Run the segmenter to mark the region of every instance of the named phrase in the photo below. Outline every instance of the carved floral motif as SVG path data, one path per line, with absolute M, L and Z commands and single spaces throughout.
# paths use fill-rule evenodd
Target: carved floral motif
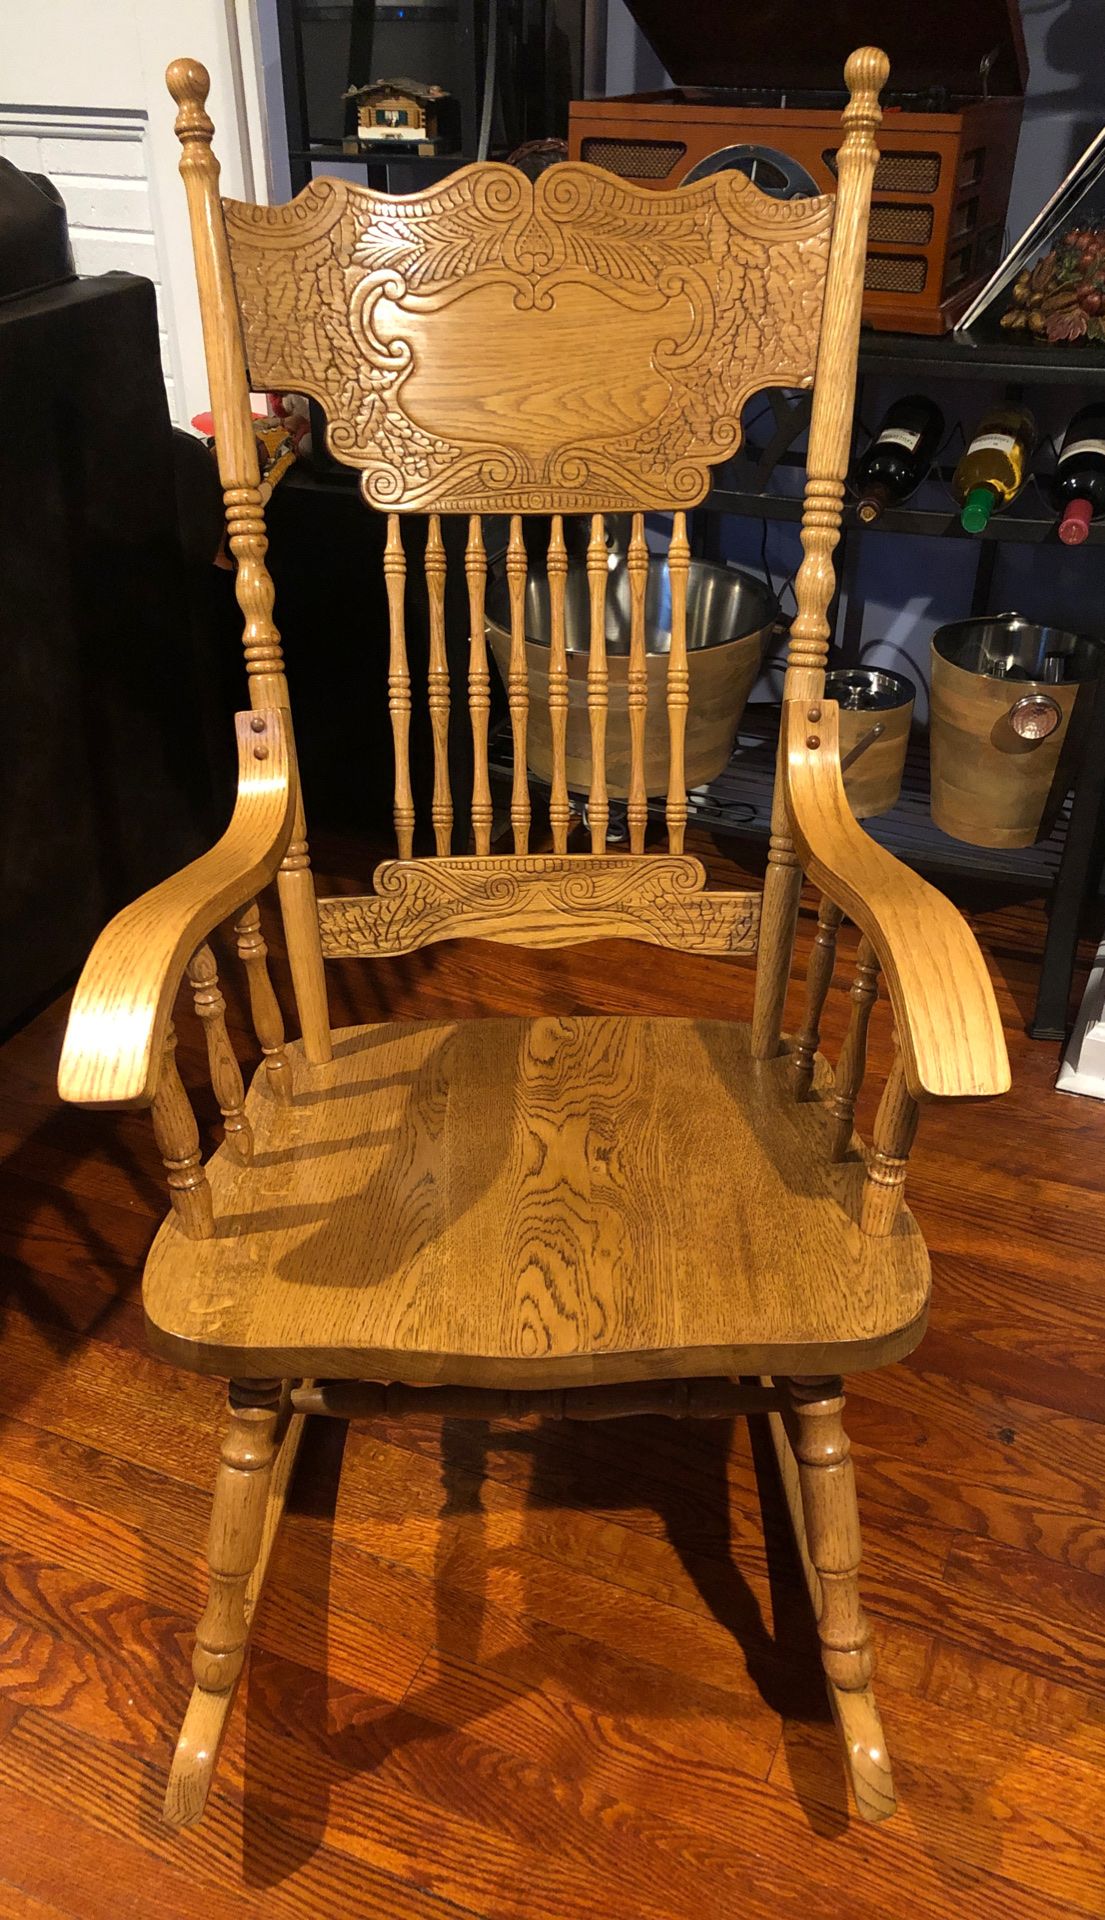
M 531 182 L 513 168 L 490 164 L 470 167 L 418 195 L 396 199 L 338 180 L 316 180 L 286 207 L 224 204 L 252 379 L 257 386 L 307 391 L 326 408 L 333 455 L 362 470 L 365 497 L 379 508 L 466 511 L 611 510 L 693 504 L 709 487 L 709 468 L 739 445 L 739 414 L 750 393 L 769 385 L 810 385 L 815 364 L 833 201 L 773 202 L 738 173 L 720 174 L 674 192 L 648 192 L 584 165 L 557 166 Z M 417 349 L 430 314 L 435 342 L 455 328 L 461 366 L 471 345 L 487 344 L 484 301 L 470 304 L 471 294 L 492 287 L 511 308 L 511 339 L 532 342 L 532 363 L 569 392 L 589 314 L 605 348 L 599 376 L 626 418 L 597 420 L 585 399 L 564 411 L 563 438 L 555 445 L 527 443 L 524 409 L 503 408 L 464 436 L 435 429 L 434 357 Z M 647 348 L 647 383 L 632 372 L 628 332 Z M 623 314 L 628 353 L 610 352 Z M 436 428 L 444 429 L 450 409 L 439 395 Z M 411 394 L 418 384 L 420 419 L 413 418 Z
M 436 941 L 459 937 L 499 938 L 514 944 L 553 947 L 595 938 L 626 936 L 668 948 L 718 954 L 755 952 L 760 898 L 755 893 L 707 893 L 702 863 L 687 855 L 609 856 L 536 855 L 514 858 L 457 857 L 385 862 L 375 871 L 375 895 L 320 899 L 321 944 L 326 957 L 369 957 L 408 952 Z

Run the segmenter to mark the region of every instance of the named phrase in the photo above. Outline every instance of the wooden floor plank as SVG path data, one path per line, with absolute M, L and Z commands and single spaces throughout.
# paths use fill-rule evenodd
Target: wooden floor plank
M 166 1827 L 159 1816 L 163 1789 L 160 1760 L 147 1760 L 68 1732 L 38 1710 L 27 1710 L 9 1740 L 0 1744 L 0 1790 L 26 1792 L 45 1806 L 77 1817 L 85 1828 L 84 1848 L 95 1850 L 138 1839 L 146 1873 L 152 1868 L 179 1876 L 175 1917 L 226 1900 L 223 1910 L 230 1920 L 234 1888 L 243 1877 L 264 1892 L 251 1912 L 284 1915 L 300 1920 L 304 1910 L 347 1914 L 359 1920 L 452 1920 L 462 1910 L 418 1886 L 406 1885 L 390 1873 L 290 1828 L 258 1791 L 249 1807 L 250 1834 L 243 1836 L 243 1804 L 233 1793 L 222 1793 L 210 1807 L 202 1824 L 182 1837 Z M 134 1915 L 141 1913 L 142 1882 L 135 1885 Z
M 76 1920 L 72 1909 L 63 1909 L 53 1904 L 49 1905 L 0 1879 L 0 1920 Z

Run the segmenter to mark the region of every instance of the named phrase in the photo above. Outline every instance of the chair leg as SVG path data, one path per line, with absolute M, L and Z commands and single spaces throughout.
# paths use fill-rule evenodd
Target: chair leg
M 785 1383 L 790 1403 L 788 1413 L 769 1416 L 782 1482 L 817 1624 L 829 1697 L 840 1732 L 858 1812 L 868 1822 L 882 1821 L 896 1811 L 893 1781 L 878 1709 L 870 1683 L 875 1665 L 871 1628 L 860 1600 L 858 1574 L 862 1551 L 853 1468 L 842 1418 L 844 1402 L 840 1378 L 817 1379 L 793 1379 Z
M 207 1602 L 199 1623 L 193 1657 L 194 1688 L 174 1754 L 164 1804 L 165 1821 L 176 1827 L 193 1824 L 203 1813 L 238 1680 L 244 1664 L 249 1631 L 280 1520 L 305 1421 L 304 1415 L 290 1414 L 287 1386 L 277 1380 L 232 1381 L 228 1395 L 230 1419 L 221 1449 L 207 1547 L 209 1586 Z

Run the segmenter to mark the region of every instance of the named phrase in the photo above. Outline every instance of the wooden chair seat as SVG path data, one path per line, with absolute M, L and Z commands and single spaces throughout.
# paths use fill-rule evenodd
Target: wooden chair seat
M 829 1074 L 819 1059 L 811 1099 L 795 1100 L 791 1057 L 753 1061 L 747 1028 L 715 1021 L 577 1016 L 356 1027 L 335 1035 L 332 1061 L 313 1067 L 291 1047 L 296 1099 L 282 1105 L 260 1074 L 245 1102 L 256 1140 L 252 1167 L 241 1167 L 223 1147 L 208 1166 L 217 1227 L 214 1239 L 188 1239 L 172 1214 L 159 1232 L 145 1271 L 145 1306 L 153 1344 L 173 1362 L 231 1376 L 323 1375 L 520 1388 L 708 1375 L 840 1373 L 893 1361 L 921 1339 L 929 1293 L 928 1260 L 918 1228 L 905 1208 L 888 1237 L 865 1235 L 855 1223 L 862 1157 L 832 1165 L 826 1150 L 829 1122 L 818 1095 Z

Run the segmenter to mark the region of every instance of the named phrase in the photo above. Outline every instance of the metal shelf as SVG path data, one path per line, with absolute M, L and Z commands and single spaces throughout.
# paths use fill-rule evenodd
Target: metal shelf
M 465 164 L 465 156 L 458 151 L 424 154 L 413 151 L 406 151 L 397 146 L 382 150 L 377 147 L 366 151 L 363 147 L 354 152 L 346 152 L 341 143 L 319 143 L 305 148 L 289 148 L 289 160 L 312 163 L 331 160 L 349 164 L 377 165 L 395 163 L 418 166 L 445 165 L 455 168 Z
M 924 336 L 881 332 L 865 327 L 860 338 L 859 367 L 861 373 L 985 380 L 1032 385 L 1082 385 L 1105 378 L 1105 347 L 1063 347 L 1031 346 L 1002 332 L 998 326 L 982 324 L 968 335 Z
M 982 536 L 963 531 L 957 513 L 951 508 L 903 508 L 886 510 L 879 520 L 869 525 L 859 520 L 853 503 L 845 502 L 844 523 L 849 530 L 903 534 L 974 541 L 988 539 L 1001 542 L 1036 544 L 1053 541 L 1058 548 L 1058 515 L 1019 511 L 995 513 Z M 713 488 L 703 504 L 706 510 L 735 516 L 798 523 L 802 519 L 802 496 L 723 487 Z M 1092 523 L 1086 544 L 1105 545 L 1105 518 Z

